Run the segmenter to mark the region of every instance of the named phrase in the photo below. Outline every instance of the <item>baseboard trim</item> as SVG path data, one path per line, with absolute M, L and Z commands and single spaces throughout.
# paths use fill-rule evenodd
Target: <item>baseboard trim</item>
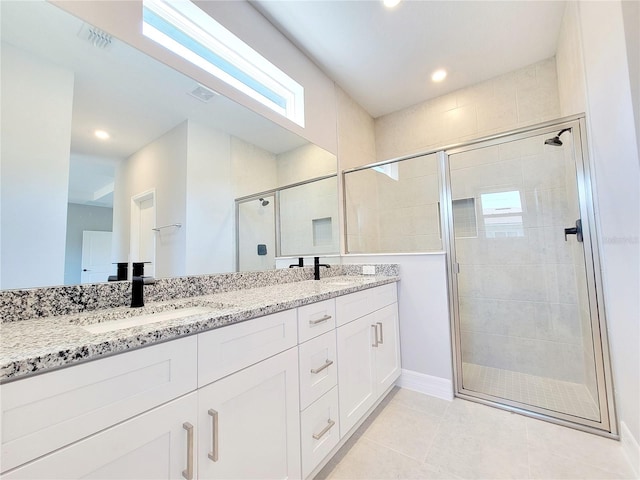
M 636 479 L 640 478 L 640 446 L 625 423 L 621 421 L 620 426 L 620 438 L 623 449 L 634 471 Z
M 452 381 L 448 379 L 429 375 L 409 370 L 402 369 L 401 375 L 396 382 L 397 386 L 422 393 L 439 398 L 450 401 L 454 399 Z

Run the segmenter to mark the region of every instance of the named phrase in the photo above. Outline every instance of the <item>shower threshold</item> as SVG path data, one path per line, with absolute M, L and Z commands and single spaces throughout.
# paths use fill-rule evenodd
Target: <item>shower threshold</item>
M 468 363 L 463 363 L 463 388 L 467 391 L 472 391 L 552 411 L 596 421 L 600 418 L 598 406 L 592 397 L 586 385 L 564 381 L 507 370 Z

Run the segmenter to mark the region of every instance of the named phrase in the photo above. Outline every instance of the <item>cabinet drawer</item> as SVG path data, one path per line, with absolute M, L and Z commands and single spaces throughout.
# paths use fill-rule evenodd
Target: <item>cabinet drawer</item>
M 335 313 L 335 300 L 332 299 L 303 306 L 298 308 L 298 325 L 299 343 L 305 342 L 326 332 L 333 330 L 336 326 Z
M 2 471 L 13 468 L 24 463 L 175 398 L 196 388 L 196 337 L 192 336 L 86 363 L 6 384 L 0 387 L 2 400 Z
M 335 330 L 332 330 L 299 346 L 300 384 L 300 399 L 301 409 L 304 409 L 337 384 L 337 367 L 336 344 Z
M 307 478 L 310 474 L 338 443 L 340 439 L 339 432 L 338 397 L 337 386 L 328 392 L 301 413 L 301 438 L 302 460 L 302 478 Z
M 297 318 L 295 308 L 281 312 L 199 334 L 198 339 L 198 386 L 203 386 L 292 347 L 297 344 Z
M 378 310 L 397 301 L 397 288 L 396 283 L 392 283 L 342 296 L 336 298 L 336 311 L 337 325 L 340 326 Z

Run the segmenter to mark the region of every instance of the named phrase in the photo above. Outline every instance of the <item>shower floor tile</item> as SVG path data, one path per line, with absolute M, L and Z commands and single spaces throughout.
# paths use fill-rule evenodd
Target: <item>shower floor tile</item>
M 463 385 L 465 389 L 551 410 L 588 419 L 596 420 L 600 418 L 598 406 L 585 385 L 552 379 L 506 370 L 467 363 L 463 363 Z

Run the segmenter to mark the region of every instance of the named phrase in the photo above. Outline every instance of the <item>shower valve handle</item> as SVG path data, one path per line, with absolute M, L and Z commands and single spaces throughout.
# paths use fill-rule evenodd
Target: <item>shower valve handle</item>
M 566 240 L 567 242 L 567 235 L 571 234 L 576 235 L 576 238 L 578 242 L 583 242 L 582 227 L 581 219 L 577 219 L 575 223 L 575 227 L 567 228 L 564 229 L 565 242 Z

